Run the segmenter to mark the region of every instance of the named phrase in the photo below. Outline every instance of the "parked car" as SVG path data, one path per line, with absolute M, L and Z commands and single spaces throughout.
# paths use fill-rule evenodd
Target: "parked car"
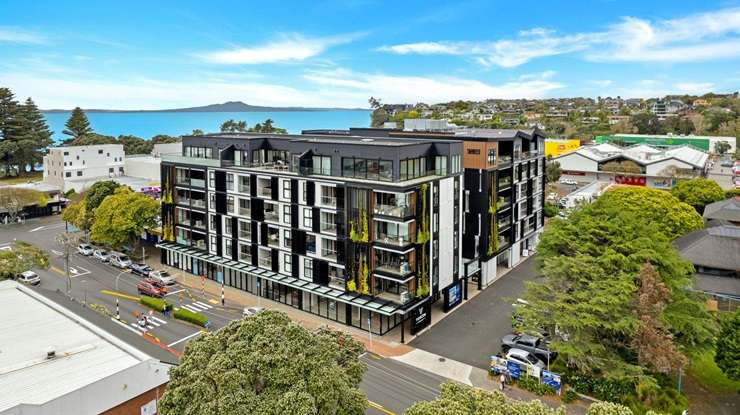
M 535 356 L 531 353 L 525 350 L 515 348 L 511 348 L 506 354 L 506 359 L 534 369 L 536 377 L 539 377 L 539 374 L 542 369 L 545 368 L 545 364 Z
M 557 358 L 557 353 L 549 349 L 549 345 L 544 339 L 534 336 L 526 334 L 510 334 L 505 336 L 501 339 L 502 349 L 505 353 L 510 349 L 515 348 L 527 351 L 533 354 L 539 359 L 545 361 L 553 361 Z
M 547 200 L 552 201 L 556 201 L 558 197 L 558 194 L 554 192 L 548 193 Z
M 246 317 L 253 316 L 265 310 L 264 307 L 252 306 L 254 307 L 245 307 L 243 310 L 243 317 Z
M 100 249 L 96 249 L 93 253 L 93 257 L 103 262 L 108 262 L 110 259 L 110 255 L 106 250 Z
M 131 264 L 130 267 L 132 274 L 136 274 L 144 277 L 148 277 L 153 270 L 152 268 L 147 265 L 143 263 L 137 263 L 135 264 Z
M 170 286 L 175 284 L 176 282 L 175 278 L 171 276 L 168 272 L 163 270 L 157 271 L 149 271 L 149 278 L 155 280 L 166 286 Z
M 116 267 L 123 269 L 127 268 L 133 263 L 127 255 L 122 253 L 115 252 L 110 254 L 110 258 L 109 260 L 110 264 Z
M 39 285 L 41 281 L 40 277 L 36 273 L 29 270 L 22 273 L 17 276 L 17 281 L 24 284 L 33 285 Z
M 557 181 L 562 184 L 576 185 L 578 184 L 576 180 L 568 178 L 562 177 Z
M 77 250 L 81 255 L 88 256 L 93 255 L 94 249 L 90 244 L 85 243 L 81 243 L 80 245 L 79 243 Z
M 137 291 L 141 294 L 161 298 L 166 294 L 166 290 L 159 286 L 155 281 L 149 279 L 145 279 L 140 281 L 137 285 Z

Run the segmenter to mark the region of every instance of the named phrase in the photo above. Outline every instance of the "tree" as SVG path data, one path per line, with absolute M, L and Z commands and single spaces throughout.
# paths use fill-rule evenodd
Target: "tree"
M 32 245 L 22 241 L 15 241 L 10 250 L 0 250 L 0 280 L 4 279 L 13 278 L 17 275 L 33 268 L 48 268 L 49 264 L 48 258 L 44 251 Z
M 281 134 L 286 134 L 288 130 L 281 128 L 275 127 L 273 120 L 268 118 L 262 123 L 258 123 L 253 127 L 248 129 L 249 132 L 255 132 Z
M 63 146 L 83 146 L 90 145 L 113 144 L 119 144 L 115 137 L 106 135 L 98 134 L 93 132 L 76 138 L 71 138 L 63 141 Z
M 545 175 L 546 183 L 556 183 L 562 174 L 559 162 L 550 161 L 546 162 Z
M 631 116 L 630 122 L 636 129 L 638 134 L 659 134 L 663 133 L 663 129 L 659 119 L 655 114 L 647 112 L 643 112 L 637 113 Z
M 153 136 L 150 141 L 153 145 L 156 144 L 165 144 L 178 142 L 181 140 L 177 137 L 172 136 L 168 135 L 161 134 Z
M 79 107 L 75 107 L 72 111 L 68 120 L 65 125 L 67 129 L 62 132 L 76 139 L 94 132 L 84 111 Z
M 727 153 L 730 150 L 731 146 L 727 141 L 720 141 L 715 143 L 715 152 L 719 155 L 723 155 Z
M 715 361 L 720 369 L 724 372 L 727 377 L 736 381 L 740 381 L 740 307 L 732 314 L 726 317 L 722 320 L 720 333 L 717 340 L 715 356 Z
M 717 183 L 713 180 L 701 178 L 697 178 L 680 182 L 670 191 L 677 199 L 694 207 L 699 214 L 703 214 L 705 206 L 711 203 L 725 199 L 725 193 Z
M 204 135 L 204 134 L 203 130 L 199 129 L 193 129 L 191 135 L 196 136 L 200 136 Z
M 385 122 L 389 121 L 390 117 L 385 107 L 380 100 L 371 97 L 368 101 L 370 105 L 373 110 L 371 114 L 371 127 L 382 127 Z
M 9 175 L 12 171 L 15 164 L 14 154 L 19 150 L 18 142 L 21 137 L 21 124 L 19 116 L 19 106 L 11 90 L 7 88 L 0 88 L 0 160 L 2 160 L 4 165 L 5 175 Z
M 247 132 L 247 126 L 246 121 L 237 121 L 230 119 L 223 123 L 220 127 L 220 132 Z
M 163 415 L 212 414 L 299 414 L 364 414 L 368 402 L 358 387 L 366 366 L 358 359 L 364 348 L 348 334 L 320 331 L 313 333 L 291 321 L 285 313 L 273 311 L 266 311 L 253 316 L 233 321 L 217 332 L 200 336 L 187 344 L 179 366 L 171 369 L 169 386 L 159 402 L 159 409 Z
M 140 193 L 135 193 L 127 187 L 120 187 L 111 195 L 105 198 L 99 206 L 93 211 L 93 222 L 91 227 L 93 240 L 117 248 L 127 243 L 136 245 L 144 229 L 156 226 L 156 220 L 160 213 L 160 206 L 157 201 Z
M 122 186 L 113 180 L 109 180 L 107 181 L 99 181 L 93 184 L 87 192 L 85 196 L 86 205 L 85 208 L 91 213 L 109 196 L 114 194 L 117 189 Z
M 701 296 L 685 289 L 692 284 L 693 266 L 681 258 L 671 243 L 674 238 L 702 226 L 701 217 L 689 206 L 660 190 L 631 187 L 608 191 L 593 203 L 582 207 L 571 214 L 568 221 L 555 221 L 542 235 L 537 259 L 543 275 L 540 281 L 528 283 L 523 297 L 530 305 L 519 312 L 529 330 L 546 330 L 553 335 L 552 346 L 571 369 L 584 373 L 620 378 L 645 377 L 655 368 L 638 359 L 638 347 L 646 343 L 640 328 L 654 320 L 642 321 L 646 311 L 640 309 L 640 272 L 648 261 L 653 266 L 670 295 L 661 306 L 659 314 L 661 340 L 670 339 L 672 346 L 683 354 L 710 349 L 717 326 L 705 307 Z
M 717 132 L 722 124 L 727 123 L 732 121 L 736 121 L 735 116 L 732 111 L 719 107 L 711 107 L 704 111 L 704 127 L 706 131 L 713 132 Z
M 24 140 L 19 147 L 19 151 L 16 155 L 16 160 L 20 166 L 29 165 L 32 167 L 43 160 L 43 150 L 53 144 L 52 133 L 49 128 L 44 117 L 34 102 L 31 98 L 27 98 L 24 104 L 19 107 L 19 113 L 21 116 L 21 127 L 23 131 Z

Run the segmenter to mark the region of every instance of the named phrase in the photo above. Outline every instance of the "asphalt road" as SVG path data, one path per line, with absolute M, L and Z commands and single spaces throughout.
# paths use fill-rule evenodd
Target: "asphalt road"
M 511 332 L 511 319 L 512 303 L 523 291 L 525 281 L 536 280 L 535 263 L 534 257 L 530 257 L 475 297 L 457 309 L 411 342 L 412 346 L 483 369 L 488 369 L 491 356 L 500 352 L 500 338 Z
M 203 333 L 199 327 L 155 313 L 146 336 L 136 325 L 136 314 L 150 311 L 135 300 L 139 297 L 135 286 L 141 277 L 120 270 L 93 258 L 71 253 L 69 258 L 72 284 L 71 299 L 66 296 L 65 262 L 62 249 L 55 241 L 56 234 L 64 232 L 64 224 L 59 216 L 28 220 L 25 224 L 0 226 L 0 249 L 11 244 L 16 239 L 31 243 L 49 252 L 50 266 L 49 270 L 36 270 L 43 282 L 36 288 L 43 294 L 80 314 L 124 340 L 161 360 L 176 363 L 178 359 L 167 348 L 182 352 L 188 340 L 195 338 Z M 374 415 L 389 415 L 400 414 L 416 401 L 434 399 L 438 392 L 438 387 L 445 379 L 393 360 L 365 354 L 362 358 L 368 365 L 361 387 L 372 404 L 366 413 Z M 230 309 L 223 309 L 208 299 L 201 297 L 197 290 L 190 291 L 182 287 L 176 286 L 170 290 L 169 299 L 177 306 L 196 307 L 202 313 L 208 316 L 212 324 L 212 329 L 217 329 L 240 317 L 240 312 Z M 121 323 L 92 311 L 94 305 L 103 306 L 114 316 L 117 298 L 119 302 Z M 262 303 L 269 308 L 269 300 Z

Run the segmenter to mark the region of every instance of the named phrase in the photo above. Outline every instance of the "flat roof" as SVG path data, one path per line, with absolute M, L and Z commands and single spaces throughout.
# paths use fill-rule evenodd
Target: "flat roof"
M 208 134 L 200 136 L 185 136 L 189 138 L 209 137 L 237 139 L 277 139 L 296 142 L 304 142 L 334 144 L 355 144 L 385 146 L 400 146 L 424 144 L 430 142 L 422 137 L 416 138 L 411 137 L 381 136 L 340 135 L 331 133 L 332 130 L 323 130 L 326 134 L 276 134 L 254 133 L 222 133 Z M 450 137 L 448 142 L 459 142 L 460 140 Z
M 0 344 L 0 412 L 21 405 L 42 405 L 154 359 L 129 345 L 63 307 L 28 288 L 13 281 L 0 281 L 0 301 L 2 313 L 0 317 L 0 332 L 4 333 Z M 54 348 L 56 357 L 47 360 L 47 350 Z

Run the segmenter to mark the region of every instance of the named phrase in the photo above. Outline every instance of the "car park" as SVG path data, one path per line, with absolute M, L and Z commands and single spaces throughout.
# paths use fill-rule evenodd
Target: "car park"
M 264 307 L 254 306 L 252 307 L 245 307 L 243 310 L 243 314 L 242 312 L 243 317 L 246 317 L 253 316 L 265 310 Z
M 110 259 L 110 255 L 106 250 L 100 249 L 96 249 L 93 253 L 93 257 L 103 262 L 108 262 Z
M 171 276 L 168 272 L 163 270 L 153 271 L 149 272 L 150 279 L 157 281 L 165 286 L 170 286 L 175 284 L 176 282 L 175 278 Z
M 539 337 L 526 334 L 510 334 L 505 336 L 501 339 L 502 349 L 505 353 L 510 349 L 515 348 L 527 351 L 533 354 L 537 358 L 544 361 L 552 361 L 556 359 L 557 353 L 549 349 L 549 344 L 543 339 Z
M 129 257 L 125 254 L 116 252 L 110 254 L 110 258 L 109 260 L 110 264 L 116 267 L 123 269 L 128 268 L 132 263 Z
M 137 290 L 139 294 L 148 295 L 148 296 L 161 298 L 166 294 L 166 290 L 161 287 L 157 285 L 156 281 L 145 279 L 140 281 L 137 285 Z
M 24 284 L 33 285 L 39 285 L 41 281 L 40 277 L 34 272 L 29 270 L 22 273 L 17 276 L 17 281 Z
M 152 268 L 147 265 L 143 263 L 138 263 L 134 264 L 131 264 L 129 268 L 131 269 L 131 273 L 139 275 L 144 277 L 148 277 L 153 270 Z
M 94 247 L 89 244 L 85 243 L 82 243 L 78 245 L 77 249 L 78 253 L 85 256 L 89 256 L 93 255 L 94 251 Z

